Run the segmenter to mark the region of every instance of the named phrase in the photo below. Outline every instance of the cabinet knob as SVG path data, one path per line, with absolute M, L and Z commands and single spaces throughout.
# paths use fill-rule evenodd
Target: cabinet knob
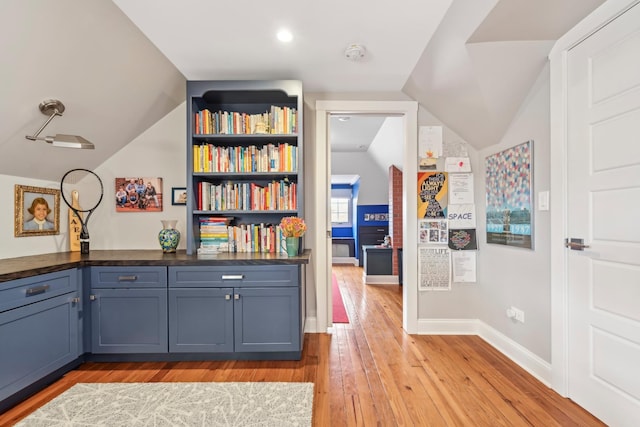
M 96 295 L 90 295 L 89 298 L 91 301 L 95 301 L 97 299 Z
M 225 296 L 225 300 L 231 300 L 231 295 L 227 294 Z
M 71 302 L 75 304 L 78 304 L 80 302 L 80 298 L 79 297 L 76 297 L 72 298 Z
M 234 294 L 234 300 L 238 300 L 240 299 L 240 295 L 238 294 Z

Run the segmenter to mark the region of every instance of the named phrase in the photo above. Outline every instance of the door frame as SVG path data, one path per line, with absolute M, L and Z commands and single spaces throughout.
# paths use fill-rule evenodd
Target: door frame
M 571 397 L 569 391 L 569 336 L 568 332 L 569 318 L 568 269 L 567 250 L 564 246 L 564 239 L 567 235 L 567 165 L 569 160 L 567 156 L 568 134 L 567 117 L 568 101 L 567 90 L 568 86 L 567 73 L 568 53 L 574 47 L 638 3 L 640 0 L 608 0 L 558 40 L 549 54 L 550 64 L 550 116 L 551 120 L 550 137 L 550 201 L 552 208 L 550 214 L 550 233 L 552 237 L 550 254 L 551 306 L 552 388 L 564 397 Z
M 417 260 L 417 221 L 408 221 L 407 218 L 417 218 L 417 203 L 409 195 L 416 194 L 417 185 L 415 177 L 417 172 L 417 121 L 418 103 L 414 101 L 363 101 L 341 100 L 317 100 L 316 105 L 314 168 L 314 215 L 317 226 L 314 231 L 316 266 L 314 273 L 314 279 L 316 290 L 316 308 L 317 312 L 316 325 L 318 332 L 325 332 L 332 326 L 331 313 L 331 247 L 330 243 L 331 230 L 328 195 L 330 191 L 331 159 L 328 126 L 330 114 L 381 114 L 398 115 L 403 117 L 403 136 L 404 140 L 403 153 L 403 215 L 405 219 L 403 223 L 403 269 L 403 328 L 409 333 L 417 333 L 417 271 L 416 262 L 412 263 L 415 268 L 409 269 L 407 260 Z

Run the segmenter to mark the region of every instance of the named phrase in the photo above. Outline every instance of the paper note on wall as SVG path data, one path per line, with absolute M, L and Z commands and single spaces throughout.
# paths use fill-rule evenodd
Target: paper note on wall
M 471 166 L 470 161 L 468 157 L 447 157 L 445 160 L 445 172 L 471 172 Z
M 452 261 L 453 277 L 451 281 L 461 283 L 476 282 L 476 251 L 452 251 Z
M 449 228 L 476 228 L 475 204 L 459 204 L 457 205 L 449 205 L 448 210 L 447 217 L 449 221 Z
M 449 204 L 470 204 L 474 203 L 474 184 L 473 175 L 470 173 L 451 173 L 449 176 Z
M 435 170 L 437 166 L 437 159 L 441 157 L 443 152 L 442 126 L 420 126 L 419 131 L 418 153 L 419 165 L 419 170 Z

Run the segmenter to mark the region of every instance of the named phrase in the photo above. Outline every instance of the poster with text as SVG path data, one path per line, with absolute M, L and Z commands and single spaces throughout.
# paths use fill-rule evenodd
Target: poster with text
M 475 209 L 475 204 L 462 204 L 458 205 L 454 204 L 448 204 L 448 213 L 447 217 L 449 221 L 449 228 L 476 228 Z
M 418 193 L 418 218 L 438 218 L 447 219 L 448 190 L 447 172 L 419 172 L 417 185 Z
M 487 157 L 485 165 L 486 175 L 486 227 L 487 243 L 497 244 L 531 249 L 533 245 L 532 232 L 532 176 L 533 140 L 521 144 Z
M 423 291 L 432 290 L 451 290 L 451 254 L 449 248 L 441 248 L 419 247 L 419 269 L 418 274 L 419 286 L 419 290 Z

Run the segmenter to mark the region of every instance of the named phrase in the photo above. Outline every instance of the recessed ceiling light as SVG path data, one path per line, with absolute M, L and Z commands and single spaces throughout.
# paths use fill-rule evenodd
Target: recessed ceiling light
M 293 37 L 292 33 L 288 30 L 286 29 L 282 29 L 278 31 L 277 36 L 278 40 L 282 42 L 288 42 L 292 41 Z

